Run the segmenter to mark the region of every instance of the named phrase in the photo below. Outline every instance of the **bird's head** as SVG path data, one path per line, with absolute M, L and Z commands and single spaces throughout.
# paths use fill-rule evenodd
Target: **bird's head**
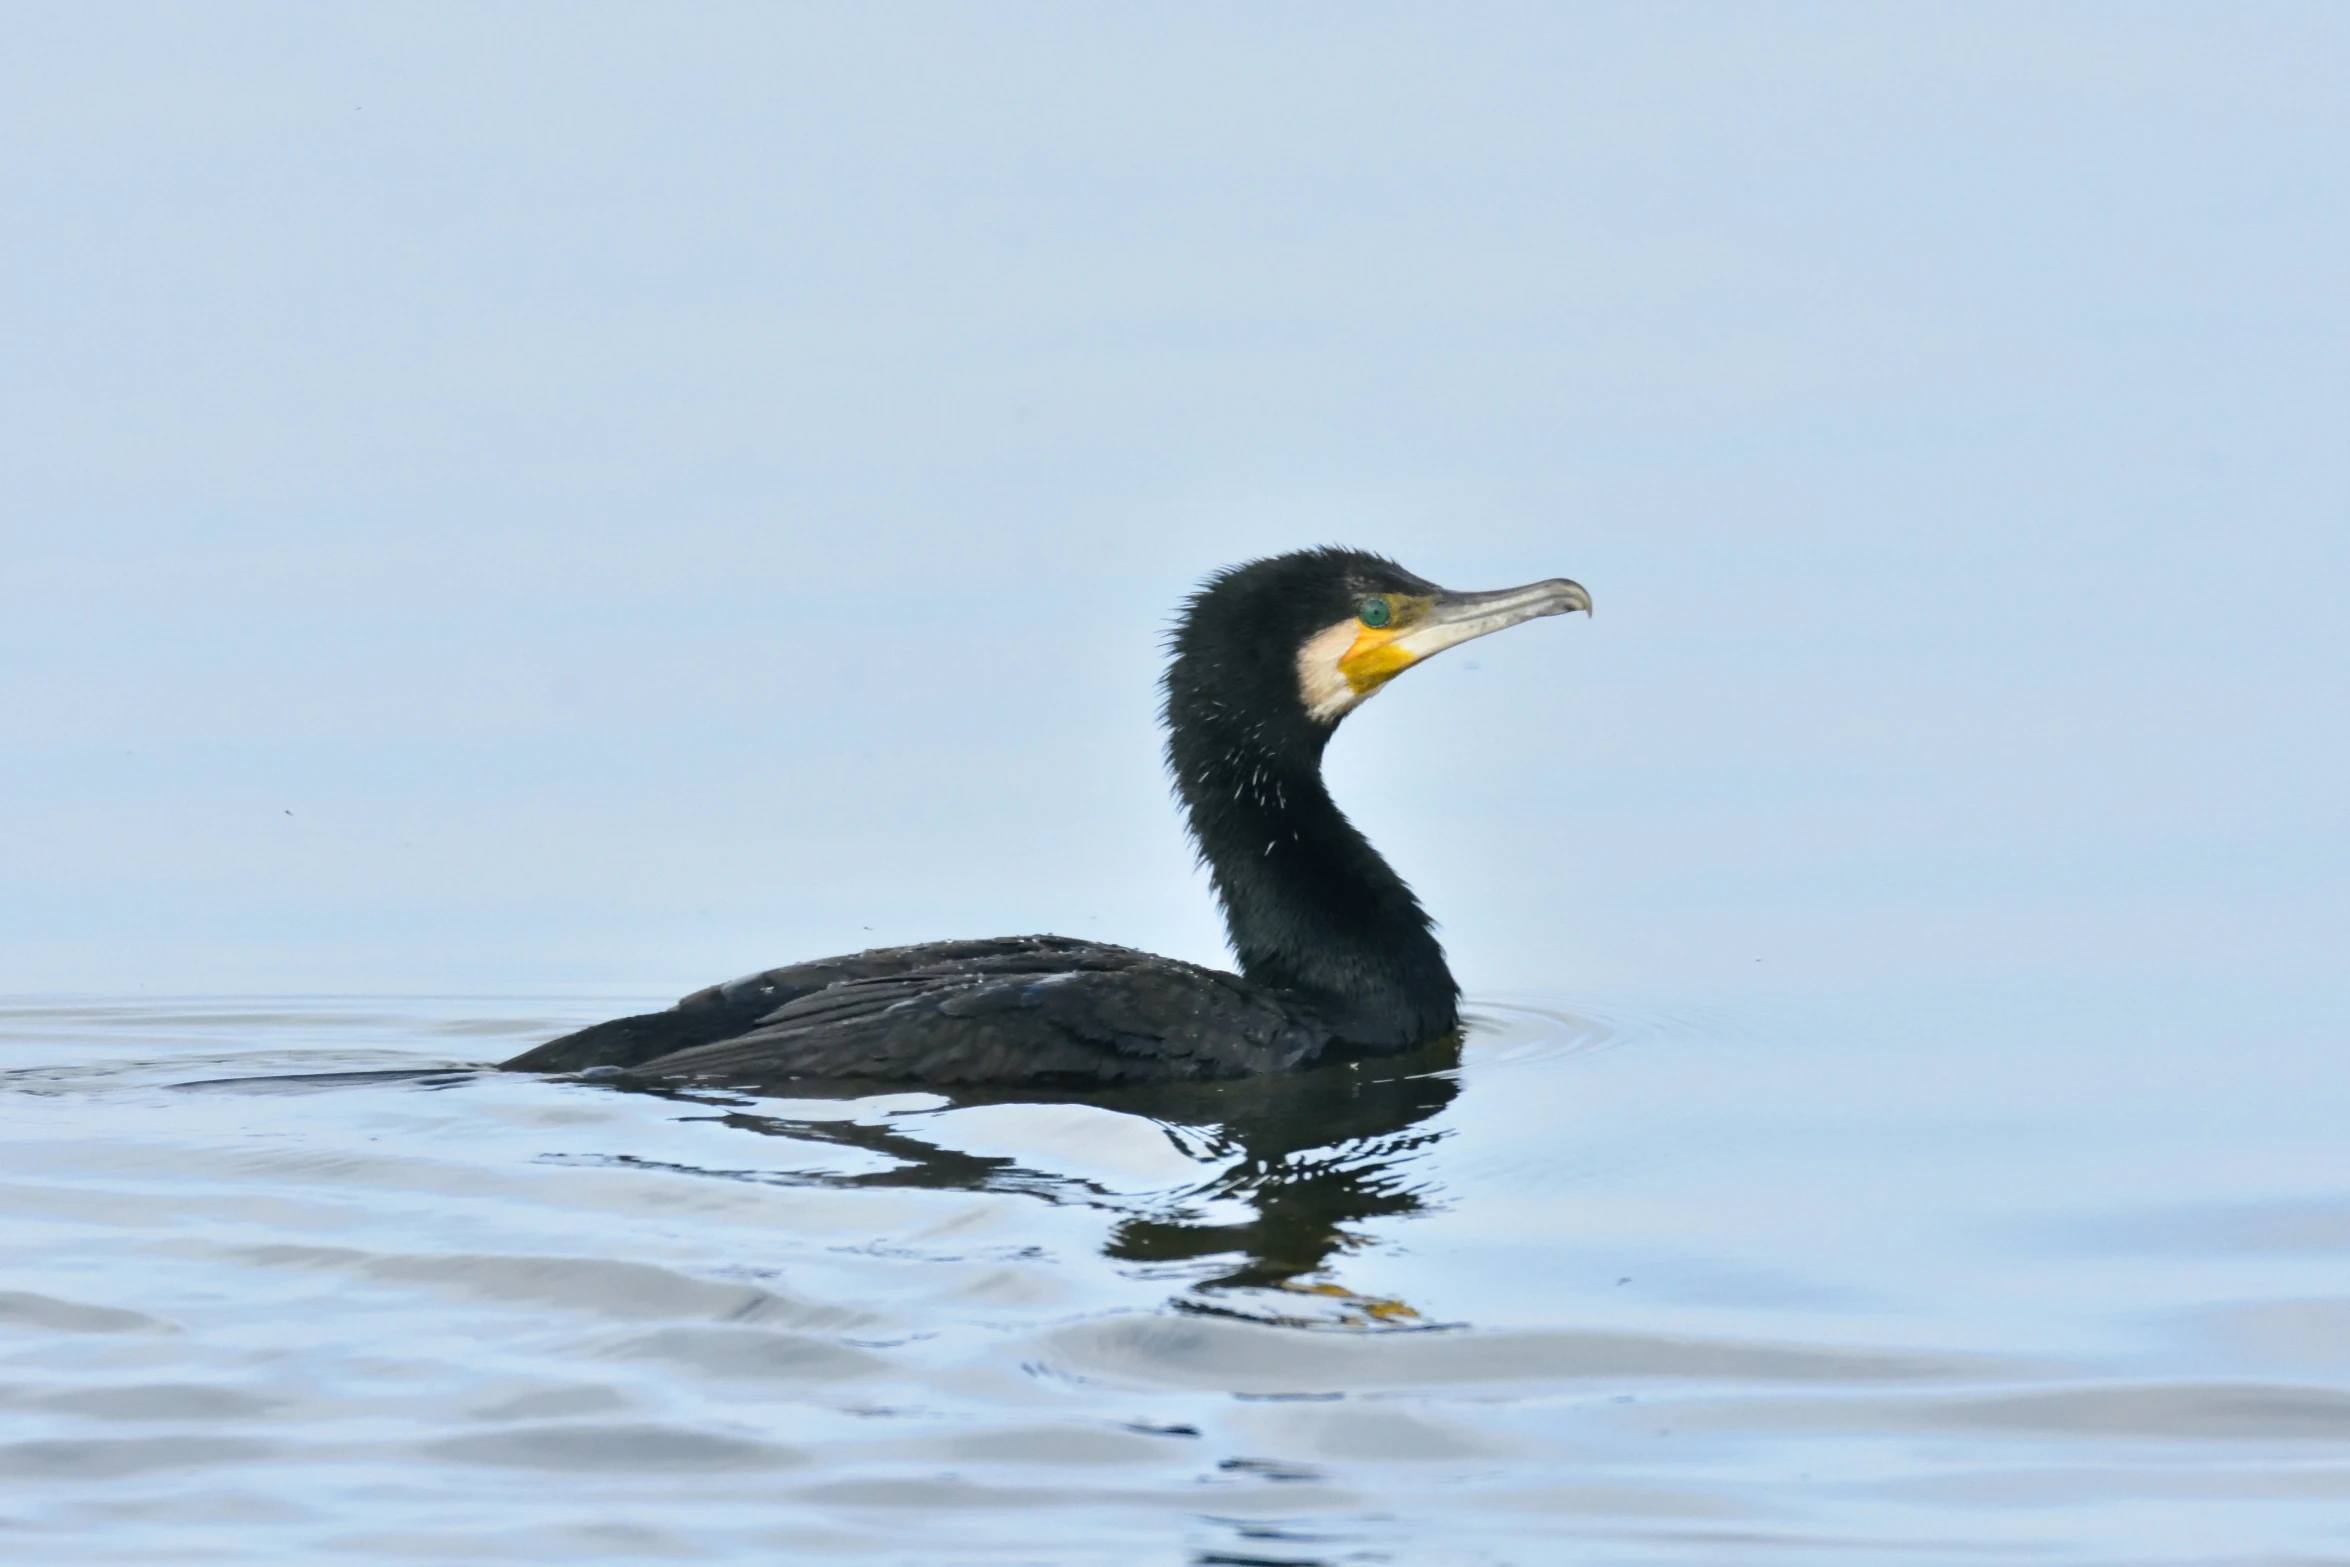
M 1590 597 L 1578 583 L 1559 578 L 1492 592 L 1450 592 L 1375 554 L 1323 547 L 1246 563 L 1215 574 L 1190 598 L 1171 638 L 1166 711 L 1171 729 L 1222 717 L 1264 727 L 1257 737 L 1273 750 L 1301 740 L 1315 751 L 1344 716 L 1401 672 L 1445 649 L 1539 616 L 1591 609 Z

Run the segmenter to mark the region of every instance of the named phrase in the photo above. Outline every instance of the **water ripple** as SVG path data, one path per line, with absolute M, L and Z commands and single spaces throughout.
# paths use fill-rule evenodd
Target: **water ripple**
M 483 1072 L 469 1058 L 574 1022 L 582 1006 L 48 1002 L 0 1011 L 0 1206 L 12 1267 L 0 1304 L 1 1523 L 28 1559 L 101 1562 L 320 1557 L 791 1559 L 845 1553 L 881 1561 L 1684 1562 L 2207 1560 L 2212 1527 L 2284 1559 L 2326 1560 L 2350 1477 L 2350 1369 L 2331 1148 L 2266 1141 L 2222 1193 L 2163 1141 L 2116 1143 L 2134 1122 L 2034 1121 L 2001 1097 L 2050 1047 L 2018 1033 L 1933 1042 L 1937 1091 L 1916 1092 L 1899 1029 L 1524 996 L 1479 1000 L 1460 1047 L 1287 1080 L 1061 1098 L 896 1092 L 817 1100 L 647 1093 Z

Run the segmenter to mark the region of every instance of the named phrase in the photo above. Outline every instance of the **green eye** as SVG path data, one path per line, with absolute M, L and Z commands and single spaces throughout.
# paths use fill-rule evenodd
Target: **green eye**
M 1374 595 L 1363 599 L 1358 612 L 1359 621 L 1367 628 L 1378 629 L 1388 626 L 1393 618 L 1393 606 L 1386 595 Z

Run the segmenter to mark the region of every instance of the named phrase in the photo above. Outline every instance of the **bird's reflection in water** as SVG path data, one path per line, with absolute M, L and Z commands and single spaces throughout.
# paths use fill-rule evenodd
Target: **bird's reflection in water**
M 725 1095 L 716 1120 L 739 1129 L 801 1141 L 853 1147 L 893 1160 L 891 1168 L 867 1173 L 803 1172 L 785 1179 L 830 1187 L 1022 1192 L 1055 1202 L 1079 1202 L 1121 1213 L 1103 1247 L 1105 1256 L 1135 1271 L 1187 1280 L 1179 1308 L 1269 1320 L 1420 1325 L 1418 1314 L 1404 1302 L 1354 1294 L 1333 1276 L 1337 1260 L 1366 1243 L 1361 1224 L 1424 1209 L 1434 1193 L 1412 1170 L 1418 1153 L 1447 1134 L 1432 1120 L 1458 1094 L 1459 1037 L 1455 1035 L 1406 1055 L 1362 1060 L 1292 1075 L 1044 1095 L 1035 1090 L 957 1090 L 924 1111 L 1002 1104 L 1084 1104 L 1153 1121 L 1183 1153 L 1212 1173 L 1179 1189 L 1136 1196 L 1110 1192 L 1089 1179 L 928 1141 L 918 1131 L 919 1115 L 841 1120 L 770 1113 L 746 1095 L 770 1093 L 796 1100 L 873 1097 L 874 1083 L 749 1085 Z

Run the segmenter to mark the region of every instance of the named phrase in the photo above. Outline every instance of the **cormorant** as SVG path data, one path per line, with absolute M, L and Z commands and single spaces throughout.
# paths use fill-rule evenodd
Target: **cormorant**
M 508 1071 L 592 1072 L 632 1083 L 776 1084 L 795 1079 L 883 1079 L 939 1085 L 1107 1086 L 1281 1073 L 1347 1053 L 1394 1055 L 1456 1030 L 1458 989 L 1416 896 L 1329 798 L 1321 773 L 1322 752 L 1340 719 L 1404 669 L 1444 649 L 1531 618 L 1592 607 L 1583 587 L 1561 578 L 1490 593 L 1450 593 L 1375 554 L 1326 547 L 1245 563 L 1211 576 L 1188 601 L 1172 636 L 1163 687 L 1168 767 L 1226 919 L 1239 975 L 1102 943 L 1045 935 L 891 947 L 765 971 L 691 994 L 666 1011 L 599 1023 L 504 1062 Z

